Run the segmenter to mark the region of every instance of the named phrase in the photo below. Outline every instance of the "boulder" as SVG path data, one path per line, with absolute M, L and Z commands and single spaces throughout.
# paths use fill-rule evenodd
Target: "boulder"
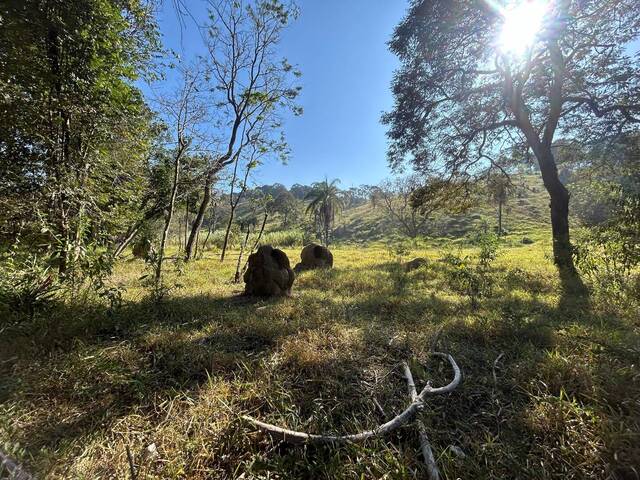
M 333 255 L 327 247 L 313 243 L 311 243 L 303 248 L 301 252 L 301 262 L 296 265 L 294 269 L 295 272 L 299 272 L 306 270 L 320 268 L 331 268 L 333 265 Z
M 289 296 L 291 292 L 291 288 L 295 278 L 295 274 L 290 267 L 290 263 L 287 256 L 284 252 L 269 245 L 262 245 L 256 252 L 249 256 L 247 270 L 244 275 L 245 289 L 245 294 L 249 295 L 266 296 Z
M 415 270 L 423 266 L 426 266 L 428 263 L 426 259 L 421 257 L 419 257 L 407 262 L 402 265 L 404 270 L 407 272 Z

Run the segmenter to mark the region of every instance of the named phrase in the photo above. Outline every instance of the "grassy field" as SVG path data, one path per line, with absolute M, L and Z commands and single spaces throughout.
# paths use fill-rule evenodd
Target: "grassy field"
M 542 228 L 546 232 L 549 227 L 548 212 L 548 196 L 539 175 L 521 174 L 513 176 L 514 193 L 510 195 L 503 209 L 503 228 L 513 236 L 521 236 L 537 235 Z M 340 241 L 356 243 L 364 243 L 384 241 L 393 233 L 398 233 L 396 224 L 387 212 L 381 201 L 374 207 L 370 202 L 360 206 L 344 210 L 337 218 L 335 236 Z M 479 195 L 474 200 L 474 206 L 470 211 L 457 215 L 449 215 L 442 213 L 433 213 L 424 227 L 424 232 L 433 237 L 446 237 L 450 239 L 460 238 L 486 225 L 490 228 L 497 227 L 497 206 L 486 196 Z
M 511 238 L 500 251 L 476 307 L 452 281 L 454 268 L 442 261 L 442 245 L 404 252 L 404 260 L 423 255 L 430 265 L 405 274 L 399 266 L 399 257 L 383 246 L 334 248 L 335 269 L 303 273 L 296 281 L 292 298 L 258 300 L 241 297 L 242 286 L 230 282 L 236 264 L 233 254 L 223 265 L 212 255 L 188 266 L 181 275 L 172 271 L 168 283 L 176 286 L 159 305 L 151 301 L 140 279 L 145 267 L 139 260 L 121 261 L 111 282 L 126 288 L 123 305 L 108 309 L 104 301 L 79 293 L 26 321 L 17 322 L 5 311 L 0 322 L 0 447 L 41 478 L 130 478 L 127 450 L 133 455 L 139 478 L 234 478 L 287 479 L 424 478 L 425 472 L 414 427 L 408 426 L 389 436 L 363 444 L 334 448 L 294 447 L 274 442 L 239 419 L 242 414 L 309 432 L 350 433 L 379 424 L 402 410 L 409 400 L 398 363 L 408 359 L 419 387 L 429 380 L 436 386 L 450 381 L 450 368 L 427 354 L 439 329 L 437 350 L 450 352 L 463 370 L 463 384 L 450 395 L 433 398 L 421 414 L 445 478 L 597 478 L 634 479 L 640 476 L 640 321 L 634 306 L 563 293 L 549 258 L 550 244 L 540 240 L 529 246 Z M 455 254 L 476 256 L 475 249 L 461 246 Z M 285 250 L 293 264 L 299 256 L 298 248 Z M 150 443 L 158 447 L 155 454 L 143 453 Z M 464 451 L 464 459 L 454 454 L 452 445 Z M 384 408 L 384 415 L 376 408 L 374 399 Z

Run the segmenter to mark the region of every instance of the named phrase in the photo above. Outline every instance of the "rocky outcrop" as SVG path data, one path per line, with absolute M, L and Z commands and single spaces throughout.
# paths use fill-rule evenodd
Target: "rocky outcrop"
M 294 269 L 297 272 L 319 268 L 331 268 L 333 265 L 333 256 L 330 250 L 326 247 L 313 243 L 311 243 L 303 248 L 301 255 L 301 262 L 296 265 Z
M 287 296 L 291 294 L 291 290 L 295 277 L 288 258 L 284 252 L 269 245 L 263 245 L 256 252 L 249 256 L 247 270 L 244 275 L 245 289 L 245 294 L 249 295 L 264 296 Z

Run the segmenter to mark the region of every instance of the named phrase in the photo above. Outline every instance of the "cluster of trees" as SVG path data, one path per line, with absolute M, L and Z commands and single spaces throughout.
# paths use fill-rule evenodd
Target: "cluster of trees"
M 170 58 L 160 45 L 154 13 L 154 2 L 105 0 L 30 0 L 5 4 L 0 12 L 0 201 L 0 225 L 3 245 L 20 245 L 57 269 L 60 278 L 75 278 L 94 273 L 97 265 L 106 267 L 151 225 L 161 224 L 159 244 L 154 254 L 155 276 L 160 280 L 165 249 L 177 209 L 183 206 L 187 223 L 183 254 L 185 261 L 193 258 L 205 217 L 215 217 L 212 199 L 215 184 L 228 175 L 233 205 L 246 189 L 249 173 L 269 158 L 285 159 L 289 152 L 282 130 L 282 112 L 302 113 L 295 101 L 300 89 L 296 81 L 301 73 L 277 53 L 282 31 L 296 15 L 296 10 L 275 0 L 258 0 L 246 3 L 226 0 L 211 2 L 208 23 L 199 26 L 208 56 L 190 64 L 182 61 L 164 78 L 157 74 Z M 145 98 L 137 81 L 149 81 L 153 94 Z M 177 15 L 188 15 L 186 4 L 174 1 Z
M 281 32 L 298 14 L 294 7 L 276 0 L 211 0 L 208 21 L 198 26 L 207 54 L 193 63 L 182 61 L 164 79 L 169 56 L 161 47 L 152 0 L 26 0 L 2 5 L 0 15 L 0 241 L 11 255 L 35 256 L 66 280 L 108 271 L 114 260 L 136 239 L 154 244 L 151 257 L 156 281 L 160 282 L 167 241 L 179 231 L 182 259 L 191 261 L 220 223 L 226 225 L 222 259 L 233 223 L 264 225 L 269 215 L 279 215 L 285 228 L 309 218 L 316 236 L 328 245 L 337 213 L 367 202 L 384 209 L 401 231 L 412 238 L 420 234 L 433 210 L 465 211 L 481 187 L 497 205 L 499 233 L 502 229 L 502 209 L 514 189 L 512 172 L 523 167 L 538 171 L 549 195 L 554 257 L 562 272 L 575 274 L 569 231 L 569 191 L 574 192 L 576 212 L 585 224 L 602 225 L 612 217 L 633 218 L 637 193 L 637 162 L 640 101 L 640 57 L 631 53 L 640 31 L 640 6 L 627 0 L 570 1 L 550 3 L 542 31 L 521 56 L 499 50 L 494 43 L 503 16 L 491 3 L 413 0 L 389 45 L 401 62 L 392 84 L 395 106 L 382 119 L 388 127 L 390 165 L 399 170 L 409 162 L 417 173 L 378 184 L 340 190 L 337 180 L 306 185 L 249 187 L 252 172 L 268 159 L 285 160 L 290 153 L 282 129 L 283 112 L 302 113 L 296 102 L 300 72 L 278 53 Z M 191 21 L 188 3 L 178 0 L 170 3 L 182 21 Z M 583 192 L 597 184 L 600 202 L 589 201 Z M 146 97 L 138 86 L 142 80 L 154 86 Z

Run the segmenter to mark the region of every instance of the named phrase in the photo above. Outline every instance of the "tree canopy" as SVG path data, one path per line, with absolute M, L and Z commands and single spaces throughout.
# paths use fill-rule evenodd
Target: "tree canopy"
M 517 56 L 497 43 L 506 14 L 495 2 L 414 0 L 406 16 L 395 31 L 389 46 L 402 63 L 393 80 L 394 109 L 383 116 L 390 140 L 389 159 L 392 166 L 398 167 L 408 160 L 419 170 L 459 181 L 486 172 L 488 167 L 501 167 L 499 154 L 506 149 L 531 150 L 537 159 L 545 186 L 550 196 L 555 263 L 572 268 L 568 218 L 568 191 L 559 179 L 551 146 L 559 137 L 588 142 L 606 137 L 610 139 L 638 128 L 640 120 L 640 57 L 632 55 L 629 45 L 640 36 L 640 3 L 630 0 L 571 0 L 548 3 L 541 29 L 527 50 Z

